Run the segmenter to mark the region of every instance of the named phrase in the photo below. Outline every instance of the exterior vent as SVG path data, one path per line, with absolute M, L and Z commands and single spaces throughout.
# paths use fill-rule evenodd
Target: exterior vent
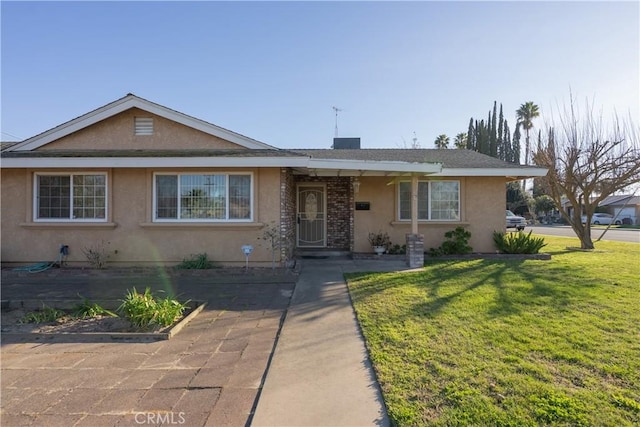
M 359 136 L 356 138 L 353 137 L 349 138 L 333 138 L 333 149 L 361 149 L 360 140 Z
M 153 118 L 139 117 L 135 117 L 135 135 L 153 135 Z

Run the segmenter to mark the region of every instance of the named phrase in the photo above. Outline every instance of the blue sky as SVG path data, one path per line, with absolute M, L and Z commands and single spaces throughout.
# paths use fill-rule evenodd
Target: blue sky
M 632 2 L 185 2 L 1 2 L 1 121 L 2 141 L 26 139 L 130 93 L 281 148 L 329 148 L 334 134 L 335 118 L 332 105 L 342 109 L 338 117 L 339 136 L 361 136 L 363 148 L 399 148 L 416 136 L 422 148 L 431 148 L 438 134 L 454 135 L 466 131 L 470 117 L 485 118 L 495 99 L 503 105 L 512 131 L 515 126 L 515 110 L 527 100 L 537 103 L 545 117 L 536 122 L 540 127 L 553 111 L 568 101 L 570 89 L 579 101 L 589 98 L 608 115 L 614 111 L 640 122 L 640 3 Z

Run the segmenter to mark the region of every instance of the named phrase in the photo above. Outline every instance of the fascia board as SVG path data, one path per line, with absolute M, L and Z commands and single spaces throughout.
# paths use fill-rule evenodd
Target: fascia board
M 214 136 L 218 137 L 247 148 L 254 149 L 271 149 L 276 148 L 271 146 L 200 120 L 139 98 L 134 95 L 130 95 L 86 114 L 6 149 L 6 151 L 26 151 L 33 150 L 120 113 L 132 108 L 137 108 Z
M 442 172 L 433 174 L 436 176 L 464 176 L 471 177 L 475 176 L 480 177 L 484 176 L 491 177 L 497 176 L 522 177 L 541 177 L 546 176 L 548 170 L 544 168 L 443 168 Z
M 413 163 L 394 161 L 370 161 L 354 160 L 332 159 L 318 159 L 310 158 L 308 166 L 309 169 L 349 170 L 364 171 L 414 172 L 417 173 L 439 173 L 442 169 L 442 165 L 435 163 Z
M 1 168 L 121 168 L 168 167 L 175 168 L 186 167 L 190 168 L 195 167 L 298 167 L 306 168 L 308 159 L 304 157 L 293 158 L 289 157 L 265 157 L 225 158 L 199 157 L 177 158 L 173 157 L 159 158 L 137 157 L 98 157 L 94 158 L 69 157 L 65 158 L 4 158 L 1 162 Z

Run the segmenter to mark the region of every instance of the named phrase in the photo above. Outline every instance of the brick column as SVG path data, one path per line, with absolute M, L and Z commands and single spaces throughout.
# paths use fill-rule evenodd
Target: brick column
M 424 266 L 424 235 L 420 234 L 406 234 L 406 259 L 407 265 L 411 268 L 420 268 Z

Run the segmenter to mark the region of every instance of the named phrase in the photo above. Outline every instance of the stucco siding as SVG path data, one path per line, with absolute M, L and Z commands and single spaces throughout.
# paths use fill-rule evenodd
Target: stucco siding
M 448 179 L 460 181 L 460 221 L 419 221 L 418 232 L 424 235 L 425 249 L 438 247 L 445 240 L 444 233 L 461 225 L 471 232 L 470 244 L 475 252 L 495 252 L 492 237 L 494 230 L 504 230 L 505 224 L 504 213 L 505 207 L 505 180 L 501 177 L 481 177 L 476 178 L 454 177 Z M 367 238 L 370 232 L 384 231 L 388 233 L 393 244 L 402 245 L 406 243 L 406 234 L 411 232 L 411 222 L 398 220 L 398 204 L 397 185 L 392 177 L 366 177 L 361 179 L 360 191 L 355 197 L 356 202 L 370 202 L 370 210 L 355 210 L 354 252 L 373 252 Z
M 136 108 L 132 108 L 69 135 L 39 148 L 38 150 L 111 150 L 134 149 L 138 150 L 181 149 L 240 149 L 245 148 L 233 143 Z M 142 135 L 138 136 L 134 135 L 135 117 L 153 117 L 153 135 Z
M 254 221 L 249 223 L 153 223 L 153 169 L 108 169 L 109 213 L 106 223 L 79 224 L 75 223 L 34 223 L 32 219 L 32 189 L 33 172 L 22 169 L 2 170 L 2 264 L 21 264 L 55 260 L 61 244 L 69 245 L 68 263 L 73 266 L 88 265 L 83 250 L 97 247 L 104 243 L 109 255 L 109 265 L 122 266 L 165 264 L 172 265 L 180 262 L 192 254 L 207 253 L 210 259 L 224 265 L 243 264 L 245 259 L 240 247 L 250 243 L 255 249 L 249 260 L 256 265 L 271 265 L 271 253 L 266 242 L 260 239 L 266 225 L 280 222 L 280 170 L 276 168 L 241 170 L 254 173 L 253 197 Z M 197 172 L 230 172 L 230 170 L 206 169 Z

